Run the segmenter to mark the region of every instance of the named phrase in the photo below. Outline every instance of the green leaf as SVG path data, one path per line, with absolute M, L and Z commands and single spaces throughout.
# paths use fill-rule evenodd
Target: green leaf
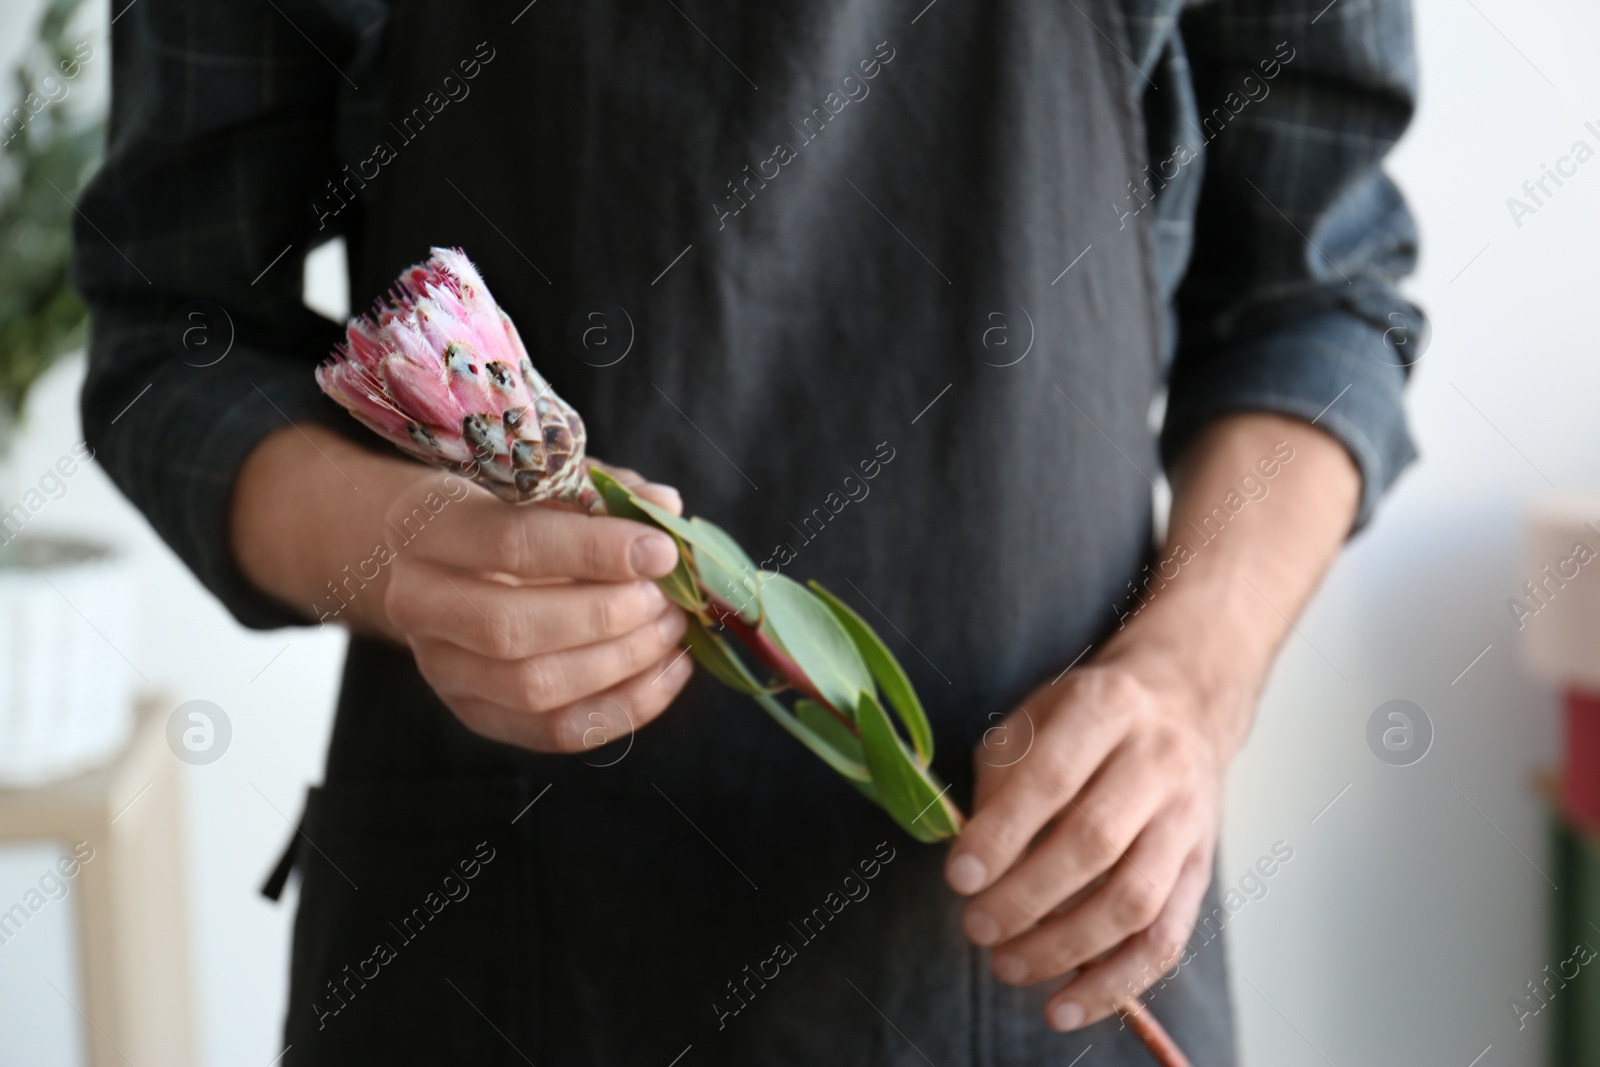
M 809 727 L 802 723 L 771 695 L 759 692 L 754 697 L 766 713 L 831 767 L 858 787 L 871 787 L 872 778 L 866 765 L 842 755 Z M 868 794 L 870 799 L 876 800 L 876 795 Z
M 596 466 L 591 465 L 588 470 L 590 480 L 600 494 L 606 505 L 608 513 L 615 517 L 627 518 L 655 525 L 654 520 L 635 505 L 633 494 L 619 481 L 607 472 Z
M 709 630 L 696 615 L 691 614 L 685 639 L 694 658 L 722 683 L 730 688 L 751 695 L 776 692 L 783 687 L 781 682 L 776 686 L 763 686 L 745 664 L 719 635 Z
M 757 591 L 761 580 L 755 566 L 733 538 L 712 523 L 699 517 L 692 517 L 688 523 L 697 540 L 693 541 L 696 569 L 705 588 L 723 602 L 734 608 L 747 623 L 755 625 L 760 621 L 760 605 Z
M 680 559 L 678 566 L 666 576 L 656 581 L 657 586 L 675 604 L 696 616 L 705 609 L 705 602 L 691 568 L 691 562 L 685 543 L 670 528 L 659 522 L 641 506 L 649 503 L 639 499 L 621 482 L 597 467 L 591 466 L 589 470 L 590 479 L 600 494 L 610 516 L 634 520 L 660 529 L 672 536 L 679 549 Z
M 794 711 L 796 718 L 842 755 L 857 763 L 864 763 L 864 755 L 859 738 L 832 712 L 811 700 L 802 698 L 796 701 Z
M 854 611 L 813 579 L 807 584 L 825 603 L 854 642 L 886 699 L 904 724 L 919 760 L 924 766 L 931 762 L 934 750 L 933 734 L 925 712 L 908 677 L 897 660 L 870 626 Z
M 912 754 L 900 739 L 882 707 L 870 693 L 862 692 L 856 718 L 866 763 L 881 804 L 897 823 L 917 840 L 931 842 L 956 836 L 961 830 L 961 816 L 948 797 L 948 787 L 941 788 L 928 770 L 916 763 Z
M 849 636 L 823 602 L 803 586 L 780 574 L 769 574 L 760 592 L 763 615 L 762 629 L 775 639 L 807 676 L 819 694 L 832 706 L 848 717 L 854 714 L 860 693 L 875 691 L 870 672 Z
M 711 522 L 697 517 L 685 519 L 636 496 L 632 501 L 657 524 L 691 547 L 694 567 L 706 589 L 734 609 L 752 626 L 760 620 L 760 603 L 757 595 L 758 573 L 756 566 L 732 537 Z

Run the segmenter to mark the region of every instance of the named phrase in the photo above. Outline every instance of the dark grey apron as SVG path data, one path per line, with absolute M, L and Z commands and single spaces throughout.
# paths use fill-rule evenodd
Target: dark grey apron
M 592 453 L 680 487 L 690 510 L 724 524 L 759 560 L 823 582 L 857 606 L 898 651 L 937 730 L 938 769 L 968 804 L 973 748 L 988 727 L 1100 637 L 1147 550 L 1155 453 L 1146 415 L 1160 374 L 1158 301 L 1148 237 L 1107 210 L 1143 162 L 1133 74 L 1108 40 L 1125 41 L 1119 8 L 1105 0 L 940 3 L 921 14 L 904 3 L 442 3 L 400 2 L 385 45 L 388 159 L 368 185 L 364 227 L 352 242 L 352 300 L 363 305 L 433 244 L 464 246 L 517 323 L 538 367 L 588 421 Z M 1094 1064 L 1148 1062 L 1116 1020 L 1068 1037 L 1047 1030 L 1039 1010 L 1052 985 L 1018 991 L 998 984 L 959 931 L 960 902 L 940 877 L 944 849 L 915 844 L 746 701 L 699 677 L 664 718 L 632 738 L 578 757 L 529 755 L 471 736 L 431 694 L 404 651 L 363 639 L 352 641 L 324 786 L 311 791 L 298 858 L 304 876 L 294 938 L 287 1063 L 659 1064 L 1065 1064 L 1092 1042 Z M 1221 946 L 1211 946 L 1163 992 L 1154 1007 L 1199 1065 L 1232 1062 Z

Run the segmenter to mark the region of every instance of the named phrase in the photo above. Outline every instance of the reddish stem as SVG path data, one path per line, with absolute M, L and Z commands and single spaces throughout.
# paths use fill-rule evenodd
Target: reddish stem
M 1124 1021 L 1137 1035 L 1162 1067 L 1191 1067 L 1190 1062 L 1165 1029 L 1136 998 L 1124 1004 L 1121 1009 Z
M 828 711 L 853 733 L 859 735 L 856 725 L 822 696 L 802 669 L 768 634 L 746 622 L 734 609 L 713 597 L 707 596 L 713 615 L 759 660 L 780 679 Z

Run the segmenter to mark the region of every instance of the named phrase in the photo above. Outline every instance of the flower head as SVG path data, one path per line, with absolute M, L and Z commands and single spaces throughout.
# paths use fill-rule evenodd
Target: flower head
M 418 460 L 463 471 L 505 500 L 522 503 L 555 499 L 591 504 L 597 499 L 582 469 L 586 432 L 580 416 L 558 396 L 534 368 L 513 323 L 495 301 L 477 270 L 460 249 L 433 248 L 429 259 L 402 272 L 386 299 L 380 299 L 370 313 L 350 319 L 346 339 L 316 371 L 320 387 L 366 426 Z

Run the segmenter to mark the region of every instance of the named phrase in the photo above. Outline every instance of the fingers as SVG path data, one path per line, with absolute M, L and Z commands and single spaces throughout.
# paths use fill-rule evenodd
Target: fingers
M 1066 805 L 1057 824 L 1033 850 L 970 903 L 964 917 L 964 927 L 975 944 L 993 945 L 1021 934 L 1068 897 L 1117 864 L 1167 797 L 1144 780 L 1150 765 L 1139 757 L 1136 745 L 1119 746 L 1080 795 L 1071 799 L 1048 782 L 1042 787 L 1050 793 L 1039 802 L 1054 801 L 1057 807 Z M 1150 888 L 1141 882 L 1120 887 L 1142 902 Z M 1030 970 L 1033 980 L 1062 972 L 1066 967 L 1052 971 Z M 1176 876 L 1177 858 L 1173 857 L 1172 878 Z M 1187 850 L 1178 845 L 1178 857 Z
M 411 645 L 423 675 L 443 698 L 457 696 L 533 713 L 549 712 L 600 693 L 640 673 L 676 646 L 687 628 L 687 615 L 671 606 L 651 622 L 615 639 L 516 660 L 490 658 L 434 638 L 412 638 Z
M 503 573 L 530 579 L 562 578 L 617 582 L 662 577 L 671 571 L 679 559 L 675 543 L 663 532 L 633 521 L 538 505 L 509 506 L 485 492 L 474 491 L 461 479 L 448 474 L 421 480 L 393 503 L 385 517 L 394 536 L 390 547 L 400 558 L 417 558 L 468 571 Z
M 1171 973 L 1188 962 L 1186 943 L 1191 933 L 1211 874 L 1211 853 L 1198 848 L 1187 858 L 1165 903 L 1153 923 L 1124 943 L 1106 959 L 1085 968 L 1046 1003 L 1045 1018 L 1058 1030 L 1075 1029 L 1103 1019 L 1160 980 L 1163 973 Z
M 653 583 L 641 580 L 619 583 L 570 583 L 519 587 L 449 570 L 427 561 L 407 561 L 408 574 L 390 586 L 384 606 L 392 622 L 410 636 L 447 642 L 495 660 L 516 659 L 575 648 L 621 637 L 656 619 L 668 608 L 668 600 Z
M 494 740 L 542 752 L 573 753 L 589 751 L 617 741 L 648 724 L 663 713 L 693 675 L 693 658 L 676 648 L 645 669 L 617 686 L 545 713 L 503 705 L 472 696 L 446 701 L 471 730 Z
M 1150 823 L 1128 851 L 1082 902 L 997 948 L 991 964 L 996 975 L 1004 981 L 1019 984 L 1059 976 L 1093 959 L 1155 923 L 1170 897 L 1186 857 L 1192 851 L 1195 835 L 1194 820 L 1171 809 Z
M 1027 757 L 1004 771 L 1003 781 L 984 798 L 953 848 L 945 868 L 947 881 L 959 894 L 970 895 L 993 883 L 1018 860 L 1035 836 L 1079 790 L 1121 738 L 1126 726 L 1115 710 L 1128 697 L 1121 691 L 1124 684 L 1116 675 L 1084 671 L 1074 682 L 1064 705 L 1039 726 L 1037 740 Z
M 648 481 L 636 471 L 628 468 L 614 466 L 591 458 L 589 464 L 598 467 L 611 475 L 637 495 L 678 515 L 682 515 L 682 498 L 673 486 Z

